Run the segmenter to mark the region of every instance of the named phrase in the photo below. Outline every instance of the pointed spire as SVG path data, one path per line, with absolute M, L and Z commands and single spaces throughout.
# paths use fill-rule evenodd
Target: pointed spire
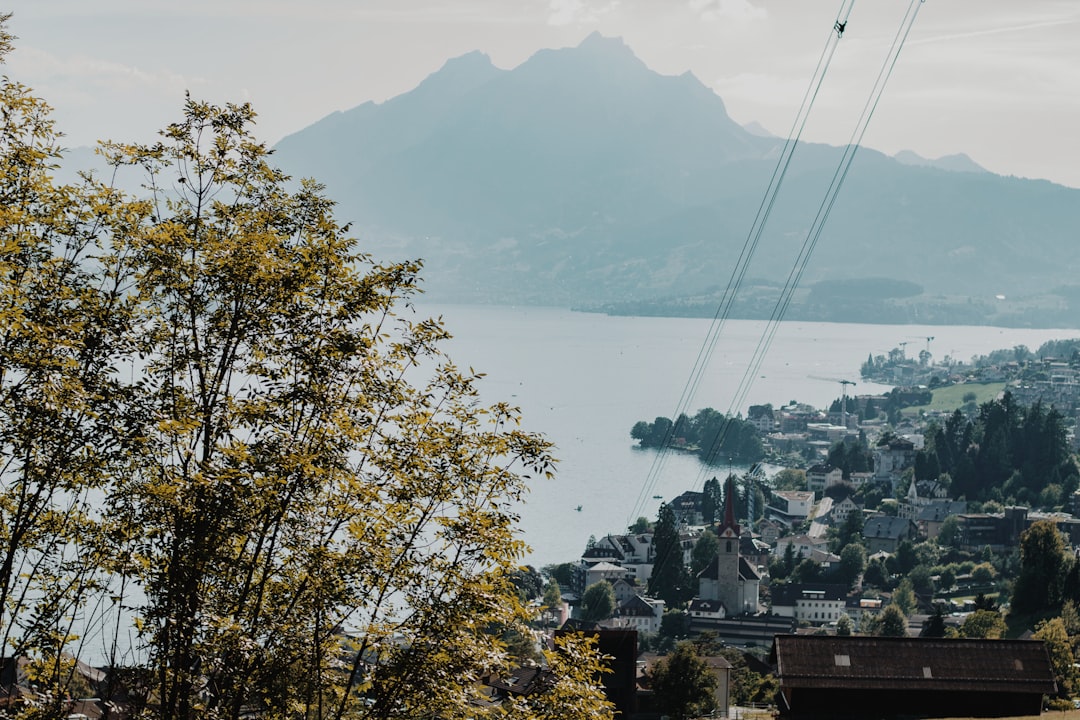
M 734 500 L 735 492 L 734 476 L 729 474 L 726 481 L 724 497 L 725 502 L 724 519 L 718 534 L 721 537 L 740 537 L 740 528 L 736 521 L 735 516 Z

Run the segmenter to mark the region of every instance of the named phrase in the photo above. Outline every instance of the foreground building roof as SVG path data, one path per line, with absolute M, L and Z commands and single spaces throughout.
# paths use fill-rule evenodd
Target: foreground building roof
M 948 639 L 777 635 L 773 651 L 781 691 L 781 713 L 790 717 L 839 717 L 863 715 L 869 712 L 884 716 L 892 715 L 994 717 L 1040 713 L 1042 696 L 1057 691 L 1047 650 L 1041 641 Z

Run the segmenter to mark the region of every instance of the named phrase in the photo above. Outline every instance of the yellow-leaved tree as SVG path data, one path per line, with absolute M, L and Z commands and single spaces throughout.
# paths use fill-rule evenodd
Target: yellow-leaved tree
M 182 117 L 152 145 L 104 144 L 103 152 L 116 173 L 138 174 L 145 191 L 129 198 L 89 178 L 78 188 L 54 187 L 48 170 L 59 155 L 47 107 L 19 85 L 4 84 L 0 234 L 3 243 L 0 392 L 3 463 L 0 533 L 6 555 L 0 578 L 6 639 L 20 653 L 55 667 L 56 698 L 64 692 L 58 676 L 80 649 L 71 630 L 79 607 L 112 607 L 109 632 L 89 627 L 98 613 L 81 614 L 85 632 L 117 644 L 133 637 L 127 661 L 129 710 L 163 720 L 218 718 L 610 717 L 611 710 L 600 689 L 601 658 L 581 639 L 548 656 L 553 681 L 544 695 L 495 707 L 486 702 L 481 678 L 508 663 L 500 631 L 523 627 L 529 616 L 509 580 L 524 556 L 515 512 L 529 478 L 549 475 L 553 462 L 546 439 L 519 429 L 517 409 L 479 401 L 476 372 L 455 367 L 439 348 L 448 335 L 440 320 L 418 318 L 411 303 L 418 290 L 419 262 L 381 264 L 358 248 L 316 182 L 293 182 L 268 163 L 269 151 L 253 137 L 251 107 L 187 101 Z M 26 714 L 58 714 L 62 704 L 29 703 Z
M 0 549 L 0 663 L 26 662 L 25 672 L 38 690 L 28 710 L 48 718 L 63 715 L 62 700 L 77 685 L 72 658 L 79 651 L 79 626 L 101 606 L 89 602 L 104 593 L 107 579 L 103 564 L 111 548 L 101 534 L 99 502 L 128 451 L 126 410 L 130 399 L 112 364 L 124 344 L 134 306 L 119 281 L 98 264 L 106 237 L 121 238 L 133 227 L 118 211 L 117 193 L 87 178 L 75 185 L 58 185 L 51 177 L 62 154 L 48 106 L 27 87 L 4 76 L 0 84 Z M 6 26 L 9 16 L 0 16 L 0 63 L 12 49 L 12 38 Z

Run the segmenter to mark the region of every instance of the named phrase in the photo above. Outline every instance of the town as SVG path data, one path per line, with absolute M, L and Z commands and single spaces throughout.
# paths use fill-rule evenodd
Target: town
M 735 455 L 752 464 L 745 473 L 719 473 L 699 487 L 665 499 L 656 519 L 641 517 L 625 531 L 592 537 L 578 559 L 544 567 L 535 583 L 548 626 L 597 632 L 622 677 L 611 681 L 615 706 L 633 718 L 680 712 L 667 701 L 676 663 L 699 662 L 702 671 L 678 673 L 698 680 L 703 708 L 723 714 L 732 706 L 780 703 L 779 711 L 796 715 L 837 708 L 839 693 L 883 703 L 914 715 L 952 713 L 967 716 L 1037 713 L 1044 706 L 1068 708 L 1080 687 L 1072 653 L 1080 638 L 1080 562 L 1080 505 L 1075 436 L 1080 342 L 1049 343 L 1036 354 L 1019 347 L 966 363 L 933 364 L 925 350 L 917 360 L 905 361 L 901 350 L 863 365 L 864 377 L 899 377 L 927 384 L 899 386 L 886 395 L 872 395 L 844 394 L 825 411 L 801 404 L 751 406 L 746 416 L 718 422 L 711 408 L 690 417 L 634 424 L 630 437 L 661 452 L 697 452 L 704 460 Z M 794 669 L 821 654 L 852 659 L 838 672 L 814 666 L 814 675 L 831 678 L 829 702 Z M 942 692 L 926 693 L 921 674 L 940 662 L 971 676 Z M 986 663 L 1008 661 L 1014 683 L 988 691 Z M 857 656 L 875 659 L 873 672 L 896 682 L 876 684 L 849 671 Z M 928 408 L 934 391 L 949 390 L 963 402 L 951 410 Z M 904 679 L 914 662 L 919 678 Z

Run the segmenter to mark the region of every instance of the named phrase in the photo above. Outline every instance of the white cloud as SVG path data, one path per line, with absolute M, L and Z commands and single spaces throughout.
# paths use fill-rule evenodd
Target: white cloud
M 692 11 L 699 14 L 703 19 L 708 21 L 720 19 L 747 21 L 767 19 L 768 14 L 765 8 L 756 6 L 748 0 L 689 0 L 689 6 Z
M 91 93 L 95 90 L 125 92 L 162 92 L 170 95 L 205 83 L 205 79 L 166 72 L 151 72 L 137 66 L 119 63 L 105 59 L 79 54 L 63 58 L 32 48 L 17 48 L 9 63 L 17 76 L 36 78 L 54 87 L 65 86 L 80 93 Z
M 602 16 L 614 10 L 618 5 L 618 0 L 610 0 L 606 2 L 591 2 L 587 0 L 549 0 L 549 13 L 547 21 L 550 26 L 561 26 L 577 24 L 590 24 L 598 22 Z

